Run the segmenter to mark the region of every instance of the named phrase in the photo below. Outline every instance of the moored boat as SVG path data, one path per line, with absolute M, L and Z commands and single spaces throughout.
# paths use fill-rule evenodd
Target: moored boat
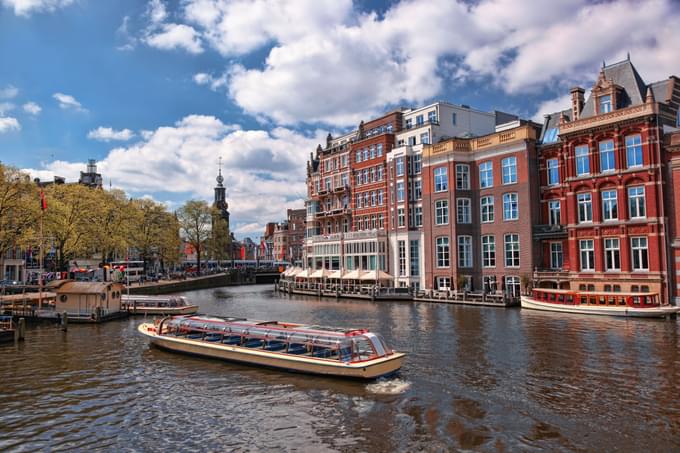
M 182 315 L 193 314 L 198 311 L 198 306 L 189 304 L 184 296 L 156 296 L 134 295 L 122 295 L 122 308 L 132 314 L 157 315 Z
M 560 289 L 534 288 L 531 295 L 521 297 L 521 307 L 529 309 L 584 314 L 632 317 L 667 317 L 674 316 L 680 311 L 680 307 L 660 304 L 658 293 L 638 293 L 577 291 Z
M 330 327 L 297 324 L 275 321 L 256 321 L 243 319 L 211 316 L 176 316 L 139 325 L 138 331 L 149 338 L 152 344 L 169 350 L 299 372 L 344 377 L 370 379 L 392 374 L 400 368 L 405 354 L 392 351 L 380 336 L 363 329 L 341 329 Z
M 15 337 L 15 329 L 12 316 L 0 316 L 0 343 L 13 341 Z

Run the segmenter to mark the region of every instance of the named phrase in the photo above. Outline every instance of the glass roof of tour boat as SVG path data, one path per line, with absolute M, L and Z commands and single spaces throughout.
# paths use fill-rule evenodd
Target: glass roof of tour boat
M 277 321 L 268 321 L 248 320 L 244 318 L 230 317 L 206 316 L 186 315 L 188 316 L 175 316 L 168 323 L 175 324 L 189 325 L 206 329 L 213 329 L 222 330 L 226 327 L 239 328 L 239 330 L 248 329 L 251 333 L 267 331 L 273 332 L 277 331 L 294 332 L 301 332 L 312 334 L 330 336 L 351 336 L 366 333 L 367 329 L 351 329 L 326 326 L 296 324 Z

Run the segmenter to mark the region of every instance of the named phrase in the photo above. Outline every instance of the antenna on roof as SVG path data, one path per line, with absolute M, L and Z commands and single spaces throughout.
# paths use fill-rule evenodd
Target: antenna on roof
M 605 68 L 606 64 L 605 65 L 605 61 L 603 58 L 602 64 L 602 68 Z
M 627 60 L 630 61 L 630 53 L 628 50 L 627 55 Z

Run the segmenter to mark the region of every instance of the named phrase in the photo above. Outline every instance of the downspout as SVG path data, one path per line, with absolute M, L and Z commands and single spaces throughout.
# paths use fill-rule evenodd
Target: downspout
M 662 289 L 664 284 L 666 285 L 666 289 L 668 302 L 672 305 L 671 294 L 671 286 L 670 281 L 672 268 L 668 249 L 670 246 L 670 238 L 667 226 L 667 219 L 665 213 L 665 201 L 664 182 L 662 178 L 659 192 L 660 194 L 659 206 L 664 236 L 664 243 L 661 248 L 663 255 L 663 260 L 666 264 L 666 277 L 665 281 L 662 281 Z M 656 143 L 657 159 L 660 167 L 664 165 L 664 171 L 660 171 L 659 173 L 663 179 L 666 170 L 665 166 L 661 159 L 661 141 L 663 138 L 663 134 L 659 124 L 659 114 L 657 110 L 655 117 L 657 137 Z

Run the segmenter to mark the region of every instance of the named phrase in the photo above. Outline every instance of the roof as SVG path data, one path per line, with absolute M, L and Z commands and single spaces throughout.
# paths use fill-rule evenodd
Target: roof
M 543 142 L 547 131 L 556 127 L 559 131 L 560 117 L 562 114 L 569 120 L 571 116 L 571 110 L 567 109 L 560 112 L 556 112 L 546 115 L 539 139 L 542 144 Z
M 615 108 L 624 108 L 633 105 L 638 105 L 644 103 L 647 86 L 629 59 L 601 68 L 603 69 L 605 78 L 622 87 L 624 92 L 623 99 L 619 99 L 619 105 Z M 595 116 L 595 101 L 591 93 L 586 101 L 579 118 L 585 118 Z
M 669 88 L 672 82 L 669 78 L 661 81 L 650 84 L 654 98 L 658 102 L 668 102 L 670 92 Z
M 124 286 L 122 284 L 111 282 L 80 282 L 68 280 L 62 280 L 63 283 L 56 285 L 52 288 L 58 293 L 83 294 L 100 294 L 107 291 L 107 289 L 114 285 Z

